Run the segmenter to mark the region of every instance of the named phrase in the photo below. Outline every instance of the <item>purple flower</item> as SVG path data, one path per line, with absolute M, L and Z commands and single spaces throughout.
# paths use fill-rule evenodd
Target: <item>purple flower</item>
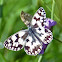
M 51 29 L 51 27 L 57 24 L 56 21 L 52 20 L 48 18 L 46 18 L 45 28 Z M 43 43 L 42 49 L 40 53 L 38 54 L 44 54 L 45 49 L 47 48 L 48 44 L 45 44 Z
M 38 54 L 44 54 L 44 52 L 48 44 L 45 44 L 43 43 L 42 49 L 40 53 Z
M 57 24 L 57 22 L 48 18 L 46 18 L 45 28 L 51 29 L 51 27 Z

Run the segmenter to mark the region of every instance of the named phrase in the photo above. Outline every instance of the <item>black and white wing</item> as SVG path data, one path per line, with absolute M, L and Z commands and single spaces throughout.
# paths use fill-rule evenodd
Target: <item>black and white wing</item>
M 47 21 L 45 21 L 46 19 L 46 15 L 45 11 L 41 6 L 34 15 L 32 19 L 31 25 L 36 26 L 34 25 L 38 26 L 37 25 L 44 27 L 42 26 L 46 26 L 43 24 Z
M 31 33 L 31 35 L 30 33 L 26 39 L 25 38 L 26 42 L 24 49 L 25 51 L 28 55 L 34 55 L 34 56 L 40 53 L 42 49 L 42 43 L 40 43 L 36 37 L 35 38 L 34 34 Z
M 46 16 L 45 10 L 41 7 L 40 7 L 34 15 L 32 18 L 32 15 L 29 14 L 24 12 L 24 11 L 21 12 L 21 16 L 20 16 L 23 22 L 28 26 L 30 24 L 31 20 L 35 22 L 33 23 L 31 23 L 31 25 L 35 25 L 37 22 L 39 25 L 38 21 L 39 23 L 39 19 L 43 27 L 45 22 Z
M 43 45 L 43 43 L 46 44 L 48 44 L 52 41 L 53 37 L 52 33 L 49 29 L 45 29 L 44 27 L 39 28 L 41 27 L 36 27 L 38 28 L 32 28 L 33 32 L 28 34 L 27 39 L 26 37 L 25 42 L 26 42 L 24 48 L 25 52 L 29 55 L 34 55 L 34 56 L 40 53 L 42 49 Z
M 49 29 L 42 27 L 38 27 L 33 29 L 36 35 L 41 41 L 41 42 L 45 44 L 49 44 L 53 39 L 53 37 L 52 33 Z
M 33 32 L 31 34 L 30 33 L 26 39 L 26 43 L 24 48 L 25 52 L 29 55 L 35 55 L 39 54 L 42 49 L 43 45 L 43 43 L 46 44 L 50 43 L 52 41 L 53 37 L 52 32 L 48 29 L 43 27 L 46 26 L 44 24 L 46 17 L 46 15 L 44 9 L 42 7 L 38 9 L 38 10 L 34 15 L 31 22 L 31 27 Z
M 6 40 L 5 40 L 4 44 L 5 48 L 9 49 L 10 50 L 16 51 L 21 50 L 24 46 L 25 45 L 25 41 L 24 41 L 28 35 L 28 31 L 27 33 L 28 30 L 22 30 L 18 32 L 11 36 Z
M 45 21 L 46 17 L 46 15 L 45 11 L 41 6 L 34 15 L 31 22 L 32 29 L 34 30 L 37 37 L 45 44 L 47 44 L 51 42 L 53 38 L 53 37 L 52 33 L 49 29 L 45 28 L 45 24 L 43 24 L 47 21 Z
M 29 30 L 24 30 L 20 31 L 9 37 L 4 43 L 5 48 L 10 49 L 8 50 L 18 51 L 22 49 L 24 47 L 25 52 L 29 55 L 34 55 L 34 56 L 38 54 L 39 54 L 42 49 L 42 43 L 38 42 L 38 40 L 31 32 L 31 34 L 27 31 Z
M 29 55 L 36 55 L 40 53 L 42 49 L 43 43 L 47 44 L 50 43 L 53 38 L 52 32 L 48 29 L 44 28 L 45 25 L 44 24 L 46 17 L 46 15 L 44 9 L 42 7 L 38 9 L 38 10 L 34 15 L 31 22 L 31 29 L 32 29 L 30 33 L 30 30 L 23 30 L 18 32 L 11 36 L 4 42 L 4 46 L 8 49 L 11 50 L 16 51 L 20 50 L 24 47 L 25 52 Z M 26 22 L 27 25 L 30 23 Z M 24 21 L 24 20 L 23 19 L 23 21 Z

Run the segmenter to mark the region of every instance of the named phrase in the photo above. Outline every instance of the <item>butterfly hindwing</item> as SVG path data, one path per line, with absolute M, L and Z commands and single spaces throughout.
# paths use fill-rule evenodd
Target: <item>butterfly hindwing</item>
M 23 30 L 21 31 L 20 31 L 9 37 L 4 43 L 5 48 L 9 49 L 10 50 L 16 51 L 20 50 L 24 47 L 25 43 L 24 39 L 25 41 L 25 39 L 28 35 L 28 34 L 27 30 Z
M 49 29 L 42 27 L 36 27 L 38 28 L 34 28 L 35 32 L 35 33 L 38 37 L 44 44 L 48 44 L 49 43 L 53 40 L 53 36 L 51 31 Z
M 39 54 L 42 49 L 42 42 L 40 43 L 36 37 L 34 35 L 30 34 L 29 34 L 27 30 L 24 30 L 20 31 L 9 37 L 4 43 L 5 48 L 10 49 L 8 50 L 18 51 L 22 49 L 24 47 L 25 52 L 29 55 L 34 55 L 34 56 L 38 54 Z
M 42 49 L 42 42 L 40 43 L 37 38 L 33 35 L 28 35 L 28 37 L 26 39 L 26 43 L 24 47 L 25 52 L 29 55 L 34 55 L 34 56 L 38 54 L 39 54 Z
M 20 16 L 22 20 L 26 25 L 27 26 L 28 26 L 32 19 L 32 15 L 29 14 L 24 12 L 23 10 L 21 13 L 21 16 Z

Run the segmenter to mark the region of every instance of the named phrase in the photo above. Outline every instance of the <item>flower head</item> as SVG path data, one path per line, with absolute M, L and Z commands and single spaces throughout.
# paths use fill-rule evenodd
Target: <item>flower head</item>
M 48 44 L 45 44 L 43 43 L 42 49 L 40 53 L 38 54 L 44 54 L 44 52 Z
M 46 18 L 45 28 L 51 29 L 51 27 L 57 24 L 57 22 L 48 18 Z

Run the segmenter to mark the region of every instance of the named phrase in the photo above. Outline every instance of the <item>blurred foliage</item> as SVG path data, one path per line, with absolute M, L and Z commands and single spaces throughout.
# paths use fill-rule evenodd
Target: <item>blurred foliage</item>
M 47 18 L 51 18 L 52 5 L 52 1 L 54 0 L 3 0 L 5 1 L 1 0 L 0 1 L 0 62 L 38 62 L 39 56 L 41 55 L 34 56 L 30 56 L 25 53 L 23 49 L 20 51 L 15 52 L 13 51 L 7 50 L 5 47 L 4 49 L 2 44 L 5 40 L 6 39 L 11 35 L 15 33 L 20 30 L 25 29 L 27 28 L 25 24 L 21 21 L 20 16 L 20 14 L 22 10 L 32 15 L 34 14 L 39 7 L 43 7 L 45 9 L 47 16 Z M 41 62 L 62 62 L 62 43 L 58 42 L 57 40 L 53 39 L 53 40 L 48 46 L 45 52 L 42 56 Z M 61 40 L 62 42 L 62 0 L 55 0 L 54 16 L 54 19 L 57 23 L 57 25 L 53 27 L 53 34 L 55 38 L 56 36 L 56 38 Z

